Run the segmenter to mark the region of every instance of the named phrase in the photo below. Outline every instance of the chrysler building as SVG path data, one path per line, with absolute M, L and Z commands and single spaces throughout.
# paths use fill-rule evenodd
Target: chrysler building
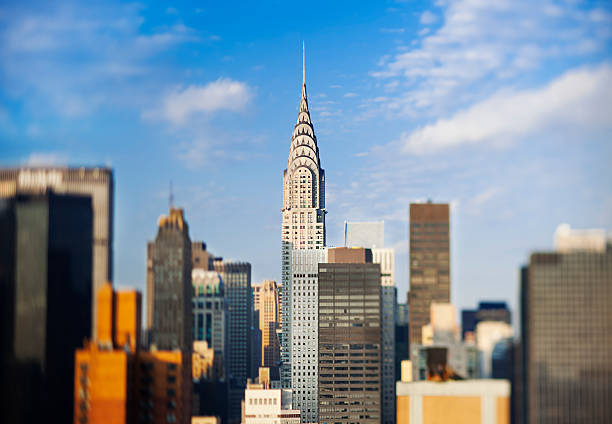
M 292 135 L 287 166 L 283 174 L 282 240 L 282 289 L 283 293 L 281 375 L 282 387 L 289 387 L 291 383 L 291 370 L 292 318 L 291 308 L 293 295 L 291 270 L 292 250 L 305 250 L 324 249 L 326 242 L 325 229 L 325 175 L 320 163 L 317 141 L 309 113 L 305 80 L 305 58 L 303 52 L 303 82 L 298 117 Z

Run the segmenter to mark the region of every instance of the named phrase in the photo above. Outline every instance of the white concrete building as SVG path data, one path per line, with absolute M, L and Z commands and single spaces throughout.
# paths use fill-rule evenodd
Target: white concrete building
M 300 424 L 300 411 L 292 408 L 292 393 L 291 389 L 277 389 L 247 388 L 245 391 L 244 412 L 244 416 L 242 424 Z
M 304 61 L 302 91 L 298 116 L 292 135 L 287 166 L 283 174 L 283 198 L 281 234 L 282 242 L 281 283 L 285 292 L 291 293 L 291 253 L 293 249 L 308 250 L 323 249 L 326 243 L 325 213 L 325 175 L 320 163 L 317 142 L 309 112 L 305 80 L 305 63 Z M 288 388 L 291 380 L 291 341 L 288 335 L 292 325 L 290 295 L 283 296 L 282 313 L 283 342 L 281 348 L 281 384 Z
M 288 294 L 289 301 L 291 306 L 291 326 L 288 339 L 291 349 L 290 363 L 291 375 L 290 385 L 293 390 L 293 403 L 296 409 L 300 409 L 302 422 L 316 422 L 318 418 L 318 279 L 318 264 L 328 262 L 328 252 L 326 248 L 317 250 L 293 250 L 291 258 L 291 275 L 290 284 L 291 290 Z

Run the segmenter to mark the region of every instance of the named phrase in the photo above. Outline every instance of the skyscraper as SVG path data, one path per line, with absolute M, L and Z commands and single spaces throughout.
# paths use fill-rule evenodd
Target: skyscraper
M 283 174 L 283 199 L 281 236 L 282 240 L 281 259 L 281 273 L 283 290 L 289 294 L 283 297 L 283 319 L 282 323 L 283 333 L 281 380 L 284 387 L 288 387 L 291 379 L 290 359 L 291 341 L 289 336 L 291 325 L 291 290 L 291 252 L 295 249 L 323 249 L 326 243 L 325 232 L 325 173 L 321 167 L 316 137 L 309 113 L 305 80 L 305 57 L 303 57 L 303 82 L 298 117 L 292 135 L 287 166 Z
M 81 344 L 83 339 L 91 336 L 93 219 L 91 196 L 55 194 L 49 191 L 42 194 L 20 194 L 0 202 L 1 242 L 4 255 L 0 260 L 2 265 L 2 333 L 0 339 L 3 354 L 0 366 L 0 385 L 2 394 L 0 398 L 3 421 L 25 423 L 47 422 L 51 416 L 59 422 L 72 422 L 74 352 Z
M 410 285 L 408 297 L 409 309 L 410 344 L 422 344 L 421 328 L 429 322 L 430 308 L 431 302 L 450 303 L 450 241 L 449 204 L 443 204 L 423 203 L 425 204 L 410 204 Z
M 382 339 L 382 424 L 394 424 L 396 410 L 395 403 L 395 320 L 396 292 L 394 275 L 395 253 L 393 248 L 384 248 L 384 221 L 374 222 L 351 222 L 345 221 L 345 246 L 368 248 L 372 250 L 372 262 L 381 265 L 381 281 Z
M 51 188 L 55 194 L 66 194 L 85 195 L 91 197 L 93 211 L 92 236 L 92 293 L 96 293 L 99 288 L 108 281 L 113 281 L 113 222 L 114 190 L 113 171 L 108 168 L 90 168 L 82 167 L 78 168 L 56 167 L 22 167 L 24 168 L 0 169 L 0 198 L 9 198 L 19 194 L 40 194 Z M 92 304 L 91 335 L 95 337 L 96 302 Z
M 207 271 L 195 267 L 192 271 L 193 299 L 193 341 L 206 341 L 209 347 L 214 350 L 213 366 L 216 376 L 221 377 L 225 375 L 223 363 L 226 359 L 228 338 L 227 326 L 228 322 L 228 312 L 225 297 L 225 288 L 220 274 L 215 271 Z
M 261 354 L 261 361 L 262 367 L 269 368 L 271 379 L 275 380 L 279 378 L 278 365 L 280 361 L 280 349 L 276 332 L 280 324 L 280 318 L 279 314 L 280 310 L 279 295 L 278 287 L 275 281 L 268 280 L 264 280 L 261 286 L 259 305 L 259 328 L 261 332 L 262 339 Z
M 571 234 L 566 234 L 562 243 L 557 244 L 558 251 L 552 252 L 536 252 L 531 254 L 528 265 L 522 270 L 521 291 L 521 378 L 523 411 L 516 411 L 522 422 L 535 423 L 551 423 L 608 422 L 612 416 L 612 404 L 609 397 L 612 392 L 612 320 L 609 315 L 612 302 L 612 245 L 603 243 L 585 243 L 584 237 L 576 237 L 573 245 Z
M 179 348 L 184 352 L 190 352 L 192 348 L 192 294 L 193 290 L 191 278 L 192 266 L 191 244 L 188 225 L 184 218 L 183 210 L 170 207 L 169 216 L 161 216 L 158 223 L 158 233 L 155 241 L 150 243 L 148 247 L 147 270 L 147 308 L 151 313 L 147 315 L 151 320 L 147 323 L 150 333 L 150 342 L 159 349 L 170 350 Z
M 226 300 L 228 311 L 228 353 L 226 361 L 226 374 L 229 385 L 229 420 L 231 424 L 240 422 L 241 403 L 249 374 L 252 353 L 251 346 L 250 329 L 252 325 L 251 264 L 246 262 L 223 261 L 222 258 L 216 258 L 213 262 L 213 269 L 220 274 L 224 284 Z
M 328 249 L 318 249 L 316 250 L 293 250 L 291 260 L 291 292 L 286 294 L 291 306 L 289 310 L 290 314 L 285 316 L 292 324 L 287 335 L 288 341 L 291 347 L 291 355 L 289 359 L 291 379 L 290 386 L 293 390 L 293 406 L 301 411 L 302 422 L 318 422 L 317 396 L 318 392 L 318 378 L 317 357 L 319 336 L 318 319 L 318 263 L 327 262 Z
M 370 249 L 354 248 L 340 248 L 328 250 L 328 262 L 318 264 L 318 316 L 319 338 L 318 361 L 318 384 L 319 422 L 381 424 L 382 358 L 381 296 L 380 283 L 381 273 L 379 264 L 373 264 Z

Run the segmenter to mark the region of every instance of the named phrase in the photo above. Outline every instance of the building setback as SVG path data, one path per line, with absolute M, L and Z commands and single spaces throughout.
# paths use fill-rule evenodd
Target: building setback
M 0 260 L 0 279 L 2 316 L 0 340 L 2 355 L 0 386 L 3 394 L 0 401 L 3 422 L 36 423 L 46 421 L 51 417 L 59 422 L 72 422 L 74 352 L 91 333 L 92 287 L 92 242 L 93 214 L 91 197 L 56 194 L 48 192 L 44 194 L 18 195 L 9 199 L 0 199 L 0 241 L 2 256 Z
M 228 315 L 227 327 L 228 335 L 228 351 L 225 364 L 227 380 L 229 384 L 229 424 L 239 423 L 241 418 L 241 403 L 249 374 L 251 359 L 251 343 L 250 330 L 252 326 L 252 320 L 251 263 L 224 261 L 220 258 L 216 258 L 213 262 L 213 269 L 220 274 L 224 284 Z
M 291 260 L 292 250 L 301 249 L 306 250 L 323 249 L 326 243 L 325 210 L 325 173 L 321 167 L 317 142 L 309 112 L 305 80 L 305 62 L 304 60 L 302 92 L 297 122 L 294 127 L 287 165 L 283 175 L 283 198 L 281 240 L 281 279 L 283 290 L 291 293 Z M 289 296 L 283 296 L 282 313 L 282 348 L 281 382 L 283 387 L 290 387 L 291 376 L 291 341 L 289 335 L 292 327 Z
M 58 194 L 90 196 L 93 211 L 92 232 L 92 279 L 92 293 L 96 293 L 99 288 L 108 281 L 113 281 L 113 226 L 114 188 L 113 173 L 110 168 L 98 168 L 38 167 L 34 168 L 22 167 L 24 168 L 4 169 L 0 170 L 0 198 L 9 198 L 19 194 L 43 194 L 49 189 Z M 94 301 L 92 312 L 90 335 L 95 338 L 95 330 L 96 306 Z
M 318 296 L 319 334 L 318 367 L 318 383 L 319 423 L 381 423 L 381 404 L 382 380 L 381 375 L 382 345 L 380 271 L 380 265 L 372 263 L 371 251 L 367 249 L 357 249 L 340 248 L 328 250 L 328 263 L 318 264 L 319 292 Z
M 410 284 L 408 297 L 409 309 L 410 344 L 422 344 L 421 330 L 423 326 L 429 323 L 430 306 L 432 302 L 445 303 L 450 303 L 450 243 L 449 204 L 443 204 L 423 203 L 425 204 L 410 204 Z
M 609 312 L 612 301 L 612 246 L 593 250 L 580 239 L 579 249 L 573 249 L 566 243 L 561 246 L 564 252 L 535 252 L 530 257 L 529 264 L 522 270 L 521 291 L 521 350 L 520 359 L 522 372 L 519 379 L 523 395 L 515 414 L 519 423 L 597 423 L 609 422 L 612 412 L 610 397 L 612 393 L 612 320 Z

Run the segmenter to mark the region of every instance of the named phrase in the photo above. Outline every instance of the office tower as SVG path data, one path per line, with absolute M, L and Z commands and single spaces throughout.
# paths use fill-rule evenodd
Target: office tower
M 384 247 L 384 221 L 366 222 L 353 222 L 345 221 L 344 226 L 345 241 L 344 246 L 349 247 L 380 248 Z
M 113 173 L 110 168 L 96 168 L 82 167 L 78 168 L 58 167 L 24 167 L 9 169 L 0 169 L 0 198 L 9 198 L 19 194 L 41 194 L 50 189 L 57 194 L 90 196 L 93 210 L 92 235 L 92 289 L 91 293 L 95 293 L 105 282 L 113 280 L 113 224 L 114 190 Z M 93 303 L 90 334 L 94 337 L 96 311 Z
M 599 243 L 599 247 L 585 246 L 580 237 L 575 237 L 577 243 L 571 244 L 572 235 L 571 231 L 565 243 L 558 247 L 560 251 L 532 253 L 521 275 L 521 356 L 523 404 L 524 410 L 517 413 L 524 423 L 547 423 L 608 422 L 612 414 L 612 404 L 609 397 L 612 392 L 612 320 L 609 313 L 612 302 L 612 246 Z
M 192 266 L 191 244 L 188 225 L 184 218 L 183 209 L 178 209 L 171 207 L 168 216 L 161 216 L 158 223 L 158 231 L 155 241 L 149 243 L 147 263 L 147 309 L 151 311 L 150 320 L 148 324 L 151 345 L 155 345 L 157 349 L 171 350 L 180 349 L 187 353 L 192 350 L 192 294 L 193 290 L 191 278 Z
M 345 221 L 345 247 L 359 247 L 371 249 L 373 262 L 381 265 L 381 287 L 383 343 L 382 348 L 382 424 L 393 424 L 395 420 L 395 318 L 396 292 L 394 274 L 394 248 L 384 248 L 384 221 L 374 222 L 351 222 Z
M 281 284 L 286 291 L 291 292 L 291 252 L 295 249 L 323 249 L 326 243 L 325 220 L 325 173 L 321 167 L 317 142 L 309 112 L 305 80 L 305 58 L 303 58 L 303 82 L 298 117 L 292 135 L 287 166 L 283 174 L 283 196 L 282 219 Z M 282 320 L 283 338 L 282 355 L 281 380 L 284 387 L 288 387 L 291 380 L 291 366 L 290 362 L 291 352 L 290 338 L 285 335 L 290 333 L 291 325 L 290 300 L 288 296 L 282 300 L 283 316 L 288 318 Z
M 318 374 L 317 364 L 318 336 L 318 264 L 328 260 L 327 249 L 319 249 L 317 250 L 293 250 L 291 258 L 291 278 L 288 286 L 292 290 L 286 294 L 291 307 L 286 320 L 292 323 L 288 333 L 284 333 L 282 337 L 287 337 L 287 344 L 291 346 L 291 354 L 289 361 L 291 374 L 290 385 L 293 390 L 293 406 L 301 411 L 302 422 L 318 422 L 317 412 Z
M 510 383 L 505 380 L 467 380 L 459 381 L 431 382 L 427 381 L 411 382 L 397 382 L 397 424 L 427 424 L 442 423 L 465 424 L 483 423 L 490 424 L 510 424 L 509 406 L 510 398 Z
M 407 303 L 396 303 L 396 310 L 395 335 L 394 341 L 395 343 L 395 381 L 399 381 L 401 377 L 402 361 L 410 359 L 409 344 L 409 326 L 408 322 L 409 310 Z
M 213 255 L 207 251 L 206 244 L 201 241 L 193 241 L 191 249 L 192 259 L 192 268 L 194 269 L 211 270 L 211 263 L 213 259 Z
M 278 380 L 279 376 L 278 365 L 280 361 L 280 348 L 276 332 L 280 324 L 279 310 L 280 312 L 279 291 L 275 281 L 269 280 L 264 280 L 261 286 L 259 305 L 259 328 L 261 332 L 262 341 L 261 346 L 261 364 L 270 370 L 270 375 L 273 380 Z
M 213 270 L 219 273 L 224 284 L 226 301 L 228 310 L 228 345 L 229 353 L 225 362 L 227 379 L 229 384 L 229 423 L 240 423 L 240 407 L 249 373 L 251 356 L 251 342 L 250 331 L 252 324 L 251 264 L 246 262 L 240 262 L 224 261 L 220 258 L 216 258 L 213 262 Z
M 318 398 L 319 406 L 319 422 L 350 423 L 381 423 L 382 356 L 381 297 L 380 285 L 381 275 L 380 264 L 372 264 L 371 250 L 360 248 L 338 248 L 328 250 L 328 262 L 318 264 L 319 302 L 319 347 L 318 354 L 319 376 Z
M 254 383 L 249 382 L 245 391 L 243 410 L 242 424 L 298 424 L 302 422 L 300 418 L 300 410 L 293 409 L 292 400 L 292 389 L 272 389 L 270 386 L 270 377 L 268 368 L 262 367 L 259 370 L 259 376 Z
M 56 194 L 50 191 L 40 194 L 20 194 L 3 200 L 0 212 L 3 232 L 0 237 L 3 253 L 7 255 L 2 258 L 2 331 L 0 343 L 3 349 L 0 384 L 3 394 L 0 398 L 3 421 L 25 423 L 42 422 L 52 417 L 62 422 L 72 422 L 73 381 L 71 377 L 74 367 L 74 351 L 84 339 L 91 336 L 92 284 L 92 240 L 93 216 L 91 196 Z
M 431 303 L 435 302 L 446 303 L 450 302 L 450 245 L 449 204 L 435 204 L 429 203 L 410 205 L 410 286 L 409 290 L 410 336 L 410 344 L 422 344 L 421 333 L 422 327 L 428 323 Z
M 228 313 L 225 296 L 225 288 L 220 274 L 215 271 L 208 271 L 196 267 L 192 272 L 193 298 L 193 341 L 206 341 L 208 347 L 214 351 L 214 379 L 224 378 L 224 362 L 226 358 L 228 335 L 227 331 Z

